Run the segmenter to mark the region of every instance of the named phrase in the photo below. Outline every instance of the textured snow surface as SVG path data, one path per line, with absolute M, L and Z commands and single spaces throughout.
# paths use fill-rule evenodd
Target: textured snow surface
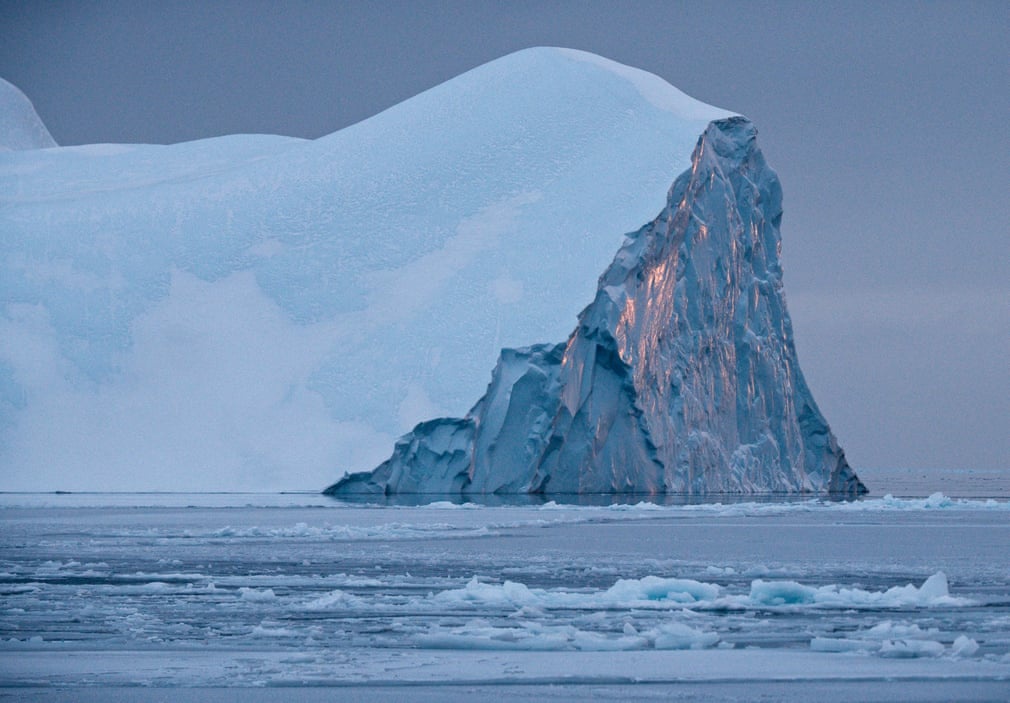
M 655 76 L 580 52 L 532 48 L 484 65 L 352 127 L 314 141 L 246 134 L 175 145 L 101 145 L 0 153 L 0 487 L 7 489 L 232 489 L 322 488 L 345 470 L 367 470 L 387 456 L 395 438 L 426 417 L 463 413 L 483 390 L 500 348 L 565 337 L 594 290 L 596 279 L 622 243 L 623 234 L 654 218 L 709 120 L 730 114 L 690 99 Z
M 630 235 L 599 281 L 598 291 L 566 343 L 503 350 L 486 393 L 464 418 L 424 422 L 398 441 L 391 457 L 371 473 L 350 476 L 326 490 L 340 496 L 387 494 L 610 494 L 826 493 L 852 495 L 865 492 L 815 403 L 799 368 L 781 280 L 780 252 L 781 186 L 756 145 L 756 129 L 743 117 L 713 121 L 697 142 L 690 169 L 675 179 L 665 209 L 650 223 Z
M 0 152 L 40 149 L 54 147 L 56 143 L 39 117 L 29 99 L 15 86 L 0 77 Z
M 806 687 L 819 682 L 871 681 L 882 687 L 957 680 L 959 701 L 984 683 L 990 692 L 1010 685 L 1010 505 L 1006 500 L 910 502 L 896 510 L 895 499 L 862 501 L 860 510 L 809 500 L 778 512 L 725 510 L 732 506 L 614 506 L 475 507 L 441 503 L 420 507 L 351 506 L 310 496 L 247 498 L 254 507 L 240 507 L 234 496 L 205 496 L 200 507 L 179 507 L 179 497 L 121 494 L 119 505 L 105 508 L 103 496 L 50 496 L 50 507 L 32 506 L 31 497 L 4 495 L 0 509 L 0 686 L 22 687 L 14 699 L 44 687 L 70 687 L 63 700 L 90 686 L 381 686 L 484 685 L 493 701 L 522 685 L 581 685 L 585 696 L 624 700 L 647 698 L 649 684 L 708 682 L 710 691 L 687 698 L 708 700 L 734 682 L 795 681 Z M 172 700 L 186 700 L 193 692 L 174 690 Z

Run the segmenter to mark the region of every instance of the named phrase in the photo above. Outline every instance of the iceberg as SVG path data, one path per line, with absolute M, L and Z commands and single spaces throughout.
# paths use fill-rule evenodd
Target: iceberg
M 521 51 L 472 70 L 358 124 L 313 141 L 268 135 L 235 135 L 173 145 L 103 144 L 54 148 L 21 93 L 0 89 L 0 193 L 0 490 L 170 491 L 320 489 L 344 471 L 368 470 L 384 460 L 395 440 L 425 418 L 462 416 L 486 387 L 487 373 L 502 350 L 566 337 L 626 232 L 651 219 L 665 199 L 671 176 L 689 167 L 691 151 L 709 122 L 733 114 L 698 102 L 655 76 L 578 50 L 540 48 Z M 447 440 L 465 445 L 466 423 L 439 427 Z
M 0 77 L 0 152 L 42 149 L 58 146 L 36 112 L 30 100 L 15 86 Z
M 565 343 L 503 350 L 486 393 L 465 417 L 424 421 L 397 442 L 391 457 L 372 471 L 348 475 L 325 490 L 332 495 L 453 494 L 463 496 L 524 493 L 554 496 L 617 493 L 710 495 L 724 493 L 809 493 L 850 496 L 866 493 L 816 404 L 799 368 L 783 290 L 780 257 L 781 186 L 757 145 L 755 127 L 743 116 L 714 120 L 699 138 L 689 168 L 675 180 L 660 216 L 629 236 L 599 280 L 597 293 Z

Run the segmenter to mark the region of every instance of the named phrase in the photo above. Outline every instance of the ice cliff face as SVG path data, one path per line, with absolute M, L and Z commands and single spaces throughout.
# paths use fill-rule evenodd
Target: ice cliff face
M 600 280 L 595 299 L 583 312 L 567 344 L 503 350 L 487 392 L 463 419 L 440 419 L 422 423 L 396 443 L 392 457 L 370 473 L 350 475 L 326 490 L 333 495 L 420 493 L 475 495 L 498 493 L 581 494 L 591 493 L 702 494 L 727 493 L 808 493 L 850 495 L 865 492 L 811 396 L 797 362 L 781 278 L 779 225 L 782 213 L 780 183 L 756 145 L 756 131 L 745 118 L 715 120 L 697 141 L 690 167 L 671 187 L 666 207 L 655 220 L 630 236 Z
M 17 87 L 0 78 L 0 151 L 19 151 L 55 147 L 55 142 L 28 98 Z

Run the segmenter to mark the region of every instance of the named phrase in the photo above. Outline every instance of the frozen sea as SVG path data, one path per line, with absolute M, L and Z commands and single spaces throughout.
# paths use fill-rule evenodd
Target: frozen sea
M 874 493 L 852 504 L 812 500 L 598 505 L 455 505 L 351 505 L 313 494 L 0 494 L 0 701 L 258 701 L 635 700 L 1010 701 L 1010 477 L 998 471 L 861 471 Z

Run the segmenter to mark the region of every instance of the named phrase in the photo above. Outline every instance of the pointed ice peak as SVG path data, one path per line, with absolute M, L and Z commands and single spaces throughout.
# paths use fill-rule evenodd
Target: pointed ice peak
M 30 100 L 14 85 L 0 78 L 0 151 L 15 151 L 56 147 L 56 143 L 35 110 Z

